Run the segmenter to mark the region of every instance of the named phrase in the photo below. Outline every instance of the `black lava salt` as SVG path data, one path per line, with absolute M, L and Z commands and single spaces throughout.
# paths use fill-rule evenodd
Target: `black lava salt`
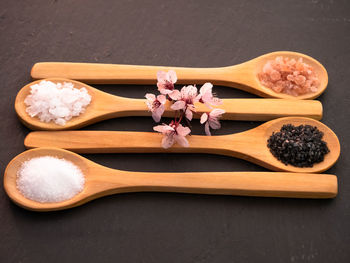
M 286 165 L 290 164 L 297 167 L 312 167 L 316 163 L 323 162 L 325 154 L 330 153 L 326 142 L 322 141 L 323 133 L 315 127 L 308 125 L 295 126 L 291 124 L 283 125 L 283 126 L 279 132 L 274 132 L 268 140 L 268 146 L 272 154 L 279 160 Z

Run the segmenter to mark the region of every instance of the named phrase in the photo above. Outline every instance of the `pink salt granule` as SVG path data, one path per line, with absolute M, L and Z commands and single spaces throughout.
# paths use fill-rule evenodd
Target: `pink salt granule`
M 280 56 L 272 60 L 267 61 L 263 68 L 261 73 L 257 74 L 260 81 L 264 86 L 269 88 L 278 93 L 283 93 L 288 94 L 293 96 L 297 96 L 309 93 L 316 92 L 318 89 L 319 84 L 319 80 L 317 75 L 314 69 L 309 65 L 303 62 L 302 58 L 299 58 L 298 60 Z

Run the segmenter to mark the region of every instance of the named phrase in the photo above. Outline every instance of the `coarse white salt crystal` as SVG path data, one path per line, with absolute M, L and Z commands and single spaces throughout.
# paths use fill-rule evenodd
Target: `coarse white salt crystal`
M 33 158 L 23 163 L 17 173 L 17 178 L 16 182 L 18 190 L 27 198 L 39 202 L 44 203 L 61 202 L 72 198 L 83 190 L 85 182 L 84 176 L 81 170 L 71 162 L 66 160 L 50 156 L 42 156 Z
M 59 83 L 54 83 L 50 81 L 43 80 L 37 84 L 32 85 L 30 93 L 25 99 L 24 102 L 27 106 L 26 111 L 31 117 L 38 117 L 43 122 L 48 122 L 53 121 L 57 124 L 63 126 L 73 117 L 78 116 L 85 111 L 85 107 L 89 105 L 91 101 L 91 97 L 85 88 L 78 89 L 74 88 L 74 84 L 69 82 Z

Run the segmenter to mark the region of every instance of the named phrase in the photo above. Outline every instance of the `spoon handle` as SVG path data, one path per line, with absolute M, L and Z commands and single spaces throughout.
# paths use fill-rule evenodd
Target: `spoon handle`
M 245 196 L 281 197 L 300 198 L 334 198 L 337 194 L 337 177 L 333 175 L 325 174 L 290 173 L 272 172 L 202 172 L 168 173 L 124 172 L 109 169 L 104 172 L 104 176 L 100 177 L 96 174 L 96 178 L 92 180 L 101 181 L 101 185 L 105 185 L 104 189 L 95 189 L 102 192 L 100 196 L 124 192 L 141 192 L 145 191 L 158 192 L 174 192 L 185 193 L 208 194 L 238 195 Z M 99 198 L 99 193 L 95 193 Z
M 291 116 L 307 117 L 319 120 L 322 118 L 323 110 L 321 102 L 314 100 L 297 100 L 275 99 L 222 99 L 223 103 L 218 107 L 226 111 L 222 118 L 224 120 L 234 120 L 257 121 L 265 121 L 277 118 Z M 103 111 L 115 113 L 115 117 L 140 116 L 150 116 L 151 114 L 146 105 L 146 100 L 125 98 L 119 97 L 114 97 L 115 103 L 105 103 L 101 106 Z M 199 118 L 202 114 L 211 111 L 203 104 L 198 102 L 195 104 L 196 112 L 193 118 Z M 175 111 L 171 109 L 172 102 L 167 101 L 165 105 L 164 117 L 174 117 Z
M 176 144 L 172 147 L 168 149 L 162 148 L 161 143 L 162 134 L 154 132 L 135 132 L 113 131 L 79 131 L 37 131 L 29 133 L 23 142 L 27 148 L 50 147 L 65 149 L 80 153 L 134 153 L 138 152 L 151 153 L 167 152 L 190 153 L 197 153 L 199 152 L 224 154 L 223 152 L 222 145 L 227 145 L 227 142 L 233 135 L 215 136 L 203 136 L 193 135 L 189 137 L 190 147 L 180 147 Z
M 230 67 L 210 68 L 196 68 L 176 67 L 154 66 L 123 65 L 113 64 L 85 63 L 53 62 L 38 62 L 32 68 L 31 73 L 32 79 L 38 79 L 56 77 L 78 80 L 86 83 L 95 84 L 155 84 L 157 81 L 157 72 L 161 70 L 166 71 L 172 69 L 176 71 L 179 84 L 187 84 L 191 83 L 202 84 L 206 82 L 211 82 L 214 84 L 221 85 L 220 81 L 225 80 L 225 76 L 231 72 Z

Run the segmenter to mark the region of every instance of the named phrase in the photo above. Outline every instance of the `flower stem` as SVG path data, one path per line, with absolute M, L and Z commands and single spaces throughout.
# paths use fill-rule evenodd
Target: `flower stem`
M 181 115 L 178 122 L 176 123 L 180 124 L 183 118 L 183 116 L 184 116 L 187 109 L 187 105 L 185 109 L 185 110 L 180 111 L 181 113 Z

